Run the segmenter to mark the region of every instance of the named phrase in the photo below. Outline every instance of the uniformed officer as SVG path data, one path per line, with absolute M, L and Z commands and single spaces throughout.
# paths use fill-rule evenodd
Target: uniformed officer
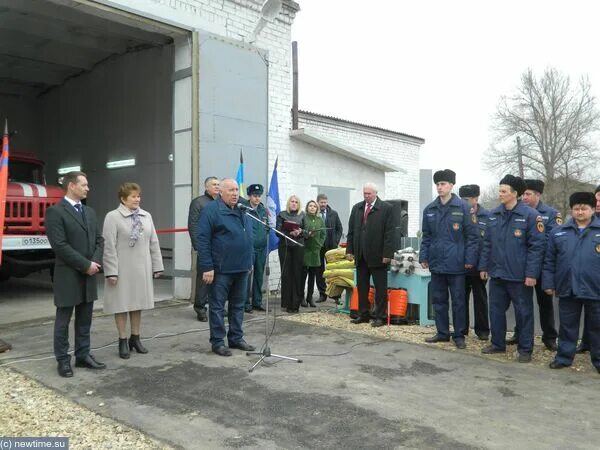
M 574 359 L 579 332 L 581 312 L 585 309 L 592 365 L 600 372 L 600 276 L 600 218 L 594 217 L 594 209 L 596 202 L 594 194 L 590 192 L 576 192 L 571 195 L 569 201 L 572 217 L 566 224 L 555 229 L 549 236 L 543 272 L 543 287 L 548 295 L 557 295 L 559 299 L 559 310 L 560 326 L 558 352 L 548 367 L 558 369 L 571 365 Z
M 543 181 L 534 179 L 525 179 L 526 189 L 523 195 L 523 203 L 537 210 L 543 221 L 545 228 L 546 235 L 547 237 L 554 227 L 562 225 L 562 218 L 561 213 L 554 208 L 543 203 L 540 199 L 543 193 L 545 185 Z M 542 286 L 542 282 L 538 281 L 535 287 L 535 292 L 538 305 L 540 323 L 542 330 L 542 341 L 548 350 L 557 351 L 556 341 L 557 333 L 554 322 L 554 315 L 553 298 L 544 293 Z M 515 326 L 513 337 L 507 340 L 507 345 L 515 345 L 518 341 L 518 328 Z
M 581 342 L 577 348 L 576 352 L 582 354 L 588 352 L 590 348 L 589 344 L 587 323 L 585 319 L 585 312 L 584 314 L 584 324 Z M 594 193 L 595 197 L 595 217 L 600 218 L 600 184 L 596 188 Z
M 245 308 L 246 313 L 250 313 L 254 310 L 265 311 L 262 302 L 262 290 L 264 271 L 267 256 L 268 228 L 256 221 L 251 219 L 253 230 L 253 241 L 254 245 L 253 262 L 253 268 L 249 276 L 248 285 L 248 297 Z M 252 184 L 247 187 L 248 203 L 252 209 L 251 213 L 261 221 L 266 223 L 267 217 L 266 209 L 261 201 L 261 197 L 264 192 L 264 187 L 260 184 Z
M 501 204 L 490 212 L 484 236 L 484 241 L 479 265 L 480 275 L 483 281 L 490 278 L 489 291 L 490 314 L 492 339 L 491 344 L 482 349 L 483 354 L 506 352 L 506 312 L 511 302 L 514 306 L 516 319 L 519 330 L 518 357 L 519 362 L 530 362 L 533 349 L 533 288 L 540 276 L 545 242 L 545 227 L 542 219 L 536 210 L 523 204 L 519 199 L 525 190 L 525 182 L 519 177 L 507 175 L 500 181 L 499 198 Z
M 423 268 L 429 268 L 431 275 L 432 302 L 435 310 L 436 335 L 425 340 L 430 343 L 450 340 L 448 309 L 449 311 L 449 290 L 452 299 L 453 339 L 456 347 L 462 349 L 466 348 L 464 333 L 465 329 L 465 271 L 475 268 L 477 264 L 477 250 L 478 246 L 477 227 L 472 221 L 469 206 L 452 192 L 456 176 L 452 170 L 447 169 L 435 172 L 433 179 L 439 196 L 423 210 L 423 239 L 420 247 L 419 260 Z
M 481 279 L 477 268 L 473 268 L 466 272 L 465 283 L 465 308 L 466 318 L 464 335 L 468 335 L 470 323 L 469 304 L 471 290 L 473 293 L 474 323 L 475 333 L 480 340 L 488 340 L 490 331 L 489 327 L 488 310 L 488 297 L 486 287 L 486 282 Z M 479 235 L 478 258 L 482 245 L 489 211 L 483 207 L 478 202 L 480 191 L 480 187 L 475 184 L 470 185 L 464 185 L 459 188 L 459 196 L 469 205 L 470 209 L 471 221 L 477 226 Z

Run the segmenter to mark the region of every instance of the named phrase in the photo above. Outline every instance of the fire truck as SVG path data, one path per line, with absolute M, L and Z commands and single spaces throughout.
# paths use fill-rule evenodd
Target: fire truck
M 54 255 L 45 232 L 44 223 L 46 209 L 63 199 L 64 193 L 59 187 L 47 185 L 44 173 L 44 162 L 37 158 L 33 153 L 25 152 L 11 152 L 9 158 L 8 188 L 6 202 L 4 233 L 2 247 L 3 257 L 0 269 L 0 281 L 13 277 L 23 277 L 31 273 L 45 269 L 53 270 L 54 262 Z

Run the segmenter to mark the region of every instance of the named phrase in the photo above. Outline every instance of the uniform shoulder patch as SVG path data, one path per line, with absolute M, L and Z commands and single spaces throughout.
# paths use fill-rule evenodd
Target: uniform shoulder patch
M 540 221 L 538 221 L 536 225 L 538 232 L 543 233 L 544 233 L 545 229 L 544 223 Z
M 560 212 L 557 212 L 555 220 L 558 225 L 562 225 L 563 224 L 563 220 L 562 216 Z

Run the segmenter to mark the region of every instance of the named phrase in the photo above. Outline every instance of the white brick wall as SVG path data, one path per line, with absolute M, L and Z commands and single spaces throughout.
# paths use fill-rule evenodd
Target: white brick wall
M 355 176 L 344 178 L 346 183 L 341 185 L 356 188 L 356 201 L 362 200 L 361 188 L 364 183 L 370 181 L 378 183 L 380 196 L 385 199 L 400 199 L 408 201 L 409 224 L 408 229 L 410 235 L 415 235 L 420 226 L 419 183 L 419 159 L 420 145 L 417 140 L 403 137 L 382 131 L 372 130 L 361 126 L 310 116 L 300 113 L 299 128 L 304 127 L 330 139 L 355 149 L 404 169 L 407 173 L 391 172 L 386 173 L 383 182 L 370 179 L 372 168 L 360 166 L 364 169 Z M 354 175 L 352 168 L 359 163 L 352 160 L 341 160 L 338 167 L 340 172 L 344 173 L 348 170 Z M 315 160 L 314 164 L 318 166 L 320 162 Z M 291 149 L 296 149 L 295 143 Z

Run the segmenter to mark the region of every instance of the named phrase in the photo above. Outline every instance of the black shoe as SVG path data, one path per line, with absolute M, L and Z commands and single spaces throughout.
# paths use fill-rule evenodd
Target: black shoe
M 300 306 L 305 308 L 308 307 L 308 303 L 307 303 L 306 299 L 303 299 L 300 305 Z
M 448 342 L 449 342 L 450 339 L 448 338 L 444 338 L 438 334 L 437 334 L 432 337 L 426 338 L 425 341 L 427 343 Z
M 557 345 L 555 341 L 545 341 L 543 342 L 546 348 L 551 351 L 557 351 L 558 349 Z
M 58 374 L 62 377 L 68 378 L 69 377 L 73 377 L 73 372 L 70 361 L 68 360 L 66 361 L 59 361 L 58 364 L 57 368 Z
M 321 303 L 326 301 L 327 299 L 327 295 L 323 294 L 320 294 L 319 299 L 315 301 L 318 303 Z
M 513 336 L 505 341 L 506 345 L 514 345 L 518 344 L 519 339 L 518 335 L 514 335 L 513 333 Z
M 518 356 L 518 362 L 521 363 L 527 363 L 531 362 L 532 358 L 532 357 L 531 353 L 520 353 Z
M 222 346 L 215 348 L 212 351 L 220 356 L 229 357 L 227 356 L 232 356 L 232 354 L 231 350 L 227 347 L 223 345 Z
M 577 354 L 583 354 L 590 351 L 589 347 L 586 346 L 582 344 L 581 344 L 577 346 L 576 351 Z
M 0 353 L 2 353 L 8 351 L 12 349 L 12 345 L 9 343 L 1 339 L 0 340 Z
M 259 311 L 263 311 L 263 312 L 267 310 L 261 305 L 259 306 L 253 306 L 253 309 Z
M 205 309 L 202 309 L 197 311 L 197 320 L 203 322 L 207 322 L 208 320 L 208 318 L 207 313 Z
M 230 343 L 228 348 L 232 348 L 241 350 L 246 351 L 255 351 L 255 347 L 252 345 L 242 340 L 242 341 L 239 342 L 234 344 Z
M 507 351 L 504 349 L 500 349 L 492 345 L 488 345 L 481 350 L 481 353 L 486 354 L 493 354 L 500 353 L 504 353 Z
M 137 353 L 141 353 L 143 354 L 148 353 L 148 351 L 142 344 L 139 335 L 134 335 L 132 334 L 129 340 L 129 349 L 131 350 L 135 349 Z
M 454 342 L 455 346 L 459 349 L 466 349 L 466 344 L 464 339 L 455 339 Z
M 359 317 L 356 318 L 351 320 L 350 322 L 353 324 L 356 324 L 367 323 L 371 321 L 367 318 Z
M 477 335 L 478 339 L 482 341 L 485 341 L 489 340 L 489 334 L 479 334 L 481 335 Z
M 245 313 L 248 314 L 252 314 L 253 312 L 253 308 L 251 307 L 249 308 L 245 308 Z
M 105 369 L 106 365 L 95 360 L 95 358 L 89 353 L 85 358 L 81 359 L 76 358 L 75 363 L 75 367 L 85 368 L 97 370 Z
M 287 313 L 294 314 L 298 313 L 299 311 L 298 309 L 288 308 L 286 310 Z
M 381 319 L 375 319 L 371 324 L 372 327 L 380 327 L 385 325 L 385 322 Z
M 120 358 L 125 359 L 129 359 L 130 357 L 130 353 L 128 345 L 128 341 L 127 338 L 119 338 L 118 346 L 119 356 Z
M 568 366 L 559 362 L 555 360 L 554 360 L 550 363 L 549 364 L 549 368 L 552 369 L 561 369 L 567 367 L 569 367 Z

